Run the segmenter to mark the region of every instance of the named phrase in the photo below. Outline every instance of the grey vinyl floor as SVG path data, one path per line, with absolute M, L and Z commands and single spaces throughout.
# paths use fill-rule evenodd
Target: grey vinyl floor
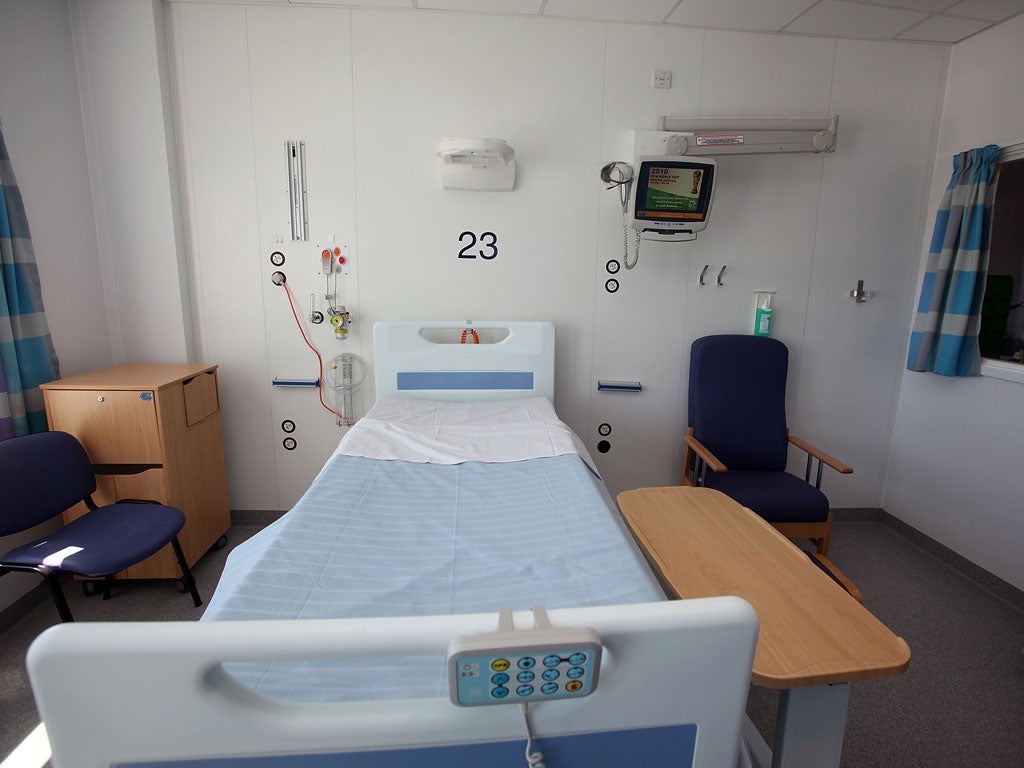
M 1024 613 L 1021 602 L 987 588 L 892 526 L 880 521 L 836 522 L 830 557 L 861 589 L 866 606 L 909 645 L 913 656 L 908 672 L 898 677 L 852 684 L 842 763 L 842 768 L 1019 768 L 1024 766 Z M 57 620 L 46 594 L 37 604 L 17 611 L 17 620 L 0 613 L 0 759 L 6 756 L 39 722 L 24 669 L 24 655 L 33 638 Z M 196 620 L 202 612 L 168 582 L 123 583 L 109 601 L 85 597 L 74 583 L 65 588 L 76 619 L 94 621 Z M 228 549 L 209 553 L 194 568 L 203 598 L 211 596 L 229 550 L 260 529 L 254 525 L 231 528 Z M 753 686 L 748 701 L 748 714 L 771 746 L 778 693 Z

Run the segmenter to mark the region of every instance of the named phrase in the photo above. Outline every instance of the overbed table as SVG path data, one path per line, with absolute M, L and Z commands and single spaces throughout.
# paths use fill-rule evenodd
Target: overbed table
M 781 690 L 774 749 L 770 759 L 772 768 L 839 768 L 850 683 L 901 674 L 909 666 L 910 648 L 825 574 L 805 554 L 762 519 L 723 494 L 711 489 L 679 486 L 625 491 L 617 497 L 624 519 L 670 596 L 690 598 L 737 595 L 751 603 L 761 618 L 752 674 L 753 683 Z

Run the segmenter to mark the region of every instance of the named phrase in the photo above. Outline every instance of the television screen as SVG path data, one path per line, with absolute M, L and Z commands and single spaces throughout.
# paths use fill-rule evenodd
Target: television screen
M 702 222 L 707 218 L 714 181 L 714 163 L 657 159 L 641 162 L 634 205 L 634 218 L 639 221 Z

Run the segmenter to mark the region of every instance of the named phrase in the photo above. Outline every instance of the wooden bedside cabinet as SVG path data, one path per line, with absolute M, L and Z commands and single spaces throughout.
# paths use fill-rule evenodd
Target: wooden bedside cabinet
M 50 429 L 72 433 L 82 444 L 95 465 L 145 465 L 139 474 L 102 475 L 99 467 L 95 500 L 100 505 L 123 499 L 149 499 L 181 509 L 188 520 L 178 537 L 190 566 L 217 543 L 230 527 L 230 518 L 215 365 L 169 364 L 126 364 L 74 376 L 41 385 Z M 125 578 L 180 578 L 172 550 L 169 546 L 118 576 Z M 82 503 L 64 513 L 65 523 L 86 512 Z

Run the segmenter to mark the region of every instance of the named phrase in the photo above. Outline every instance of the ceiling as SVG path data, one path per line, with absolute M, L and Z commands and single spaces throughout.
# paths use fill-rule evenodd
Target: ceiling
M 368 7 L 433 9 L 491 13 L 537 15 L 546 17 L 675 25 L 730 30 L 797 34 L 844 38 L 955 43 L 1008 19 L 1024 11 L 1024 0 L 290 0 L 297 3 L 342 5 Z

